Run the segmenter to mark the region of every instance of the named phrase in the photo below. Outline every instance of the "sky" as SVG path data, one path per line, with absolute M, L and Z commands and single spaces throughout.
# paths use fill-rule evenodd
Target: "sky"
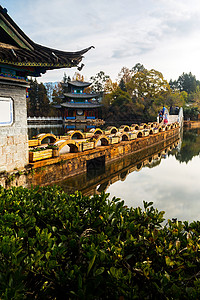
M 153 69 L 160 71 L 167 80 L 176 80 L 183 72 L 187 73 L 191 72 L 200 81 L 200 0 L 113 0 L 23 0 L 0 0 L 0 5 L 6 8 L 10 16 L 25 33 L 36 43 L 52 48 L 65 51 L 78 51 L 91 46 L 96 47 L 86 53 L 83 59 L 84 67 L 81 72 L 85 80 L 89 81 L 91 76 L 95 76 L 98 72 L 103 71 L 111 77 L 112 81 L 116 81 L 123 66 L 130 69 L 140 62 L 148 70 Z M 73 76 L 77 68 L 48 71 L 37 80 L 41 82 L 54 82 L 61 81 L 65 72 L 67 76 Z

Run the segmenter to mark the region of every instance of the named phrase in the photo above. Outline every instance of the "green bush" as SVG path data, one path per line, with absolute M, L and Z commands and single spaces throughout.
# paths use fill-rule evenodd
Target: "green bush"
M 149 203 L 144 202 L 144 211 L 140 208 L 129 208 L 119 199 L 108 200 L 108 194 L 95 195 L 91 198 L 83 196 L 79 193 L 68 195 L 56 187 L 34 188 L 36 189 L 13 188 L 6 190 L 0 187 L 0 299 L 93 299 L 200 299 L 200 254 L 200 246 L 199 242 L 200 230 L 200 222 L 194 222 L 190 224 L 186 222 L 168 221 L 167 225 L 163 225 L 163 212 L 159 212 Z

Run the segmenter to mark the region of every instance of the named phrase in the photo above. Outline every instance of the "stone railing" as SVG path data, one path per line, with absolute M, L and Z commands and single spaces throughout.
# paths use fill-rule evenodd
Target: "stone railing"
M 35 117 L 27 117 L 27 121 L 62 121 L 62 117 L 37 117 L 33 116 Z

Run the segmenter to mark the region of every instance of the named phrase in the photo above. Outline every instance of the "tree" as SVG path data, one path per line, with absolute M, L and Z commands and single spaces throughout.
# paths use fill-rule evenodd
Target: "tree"
M 62 99 L 61 100 L 62 91 L 62 87 L 60 83 L 59 83 L 56 85 L 55 86 L 53 90 L 52 96 L 53 100 L 53 104 L 60 104 Z
M 109 77 L 105 83 L 104 87 L 104 91 L 106 94 L 109 93 L 116 91 L 118 87 L 117 82 L 112 82 L 112 81 Z
M 189 99 L 193 104 L 194 105 L 198 106 L 200 109 L 200 87 L 198 86 L 194 92 L 190 93 Z
M 76 71 L 72 78 L 72 80 L 77 81 L 82 81 L 83 83 L 84 79 L 84 76 L 77 72 Z
M 180 91 L 186 91 L 189 95 L 191 92 L 195 92 L 198 85 L 199 87 L 200 83 L 192 73 L 191 72 L 189 73 L 184 73 L 180 76 L 179 77 L 177 81 L 177 86 Z
M 105 89 L 105 85 L 107 81 L 110 77 L 107 75 L 102 71 L 101 71 L 94 76 L 89 79 L 92 81 L 91 87 L 92 91 L 96 93 L 101 93 L 102 95 Z
M 132 101 L 130 95 L 126 92 L 122 91 L 119 87 L 112 93 L 112 103 L 110 103 L 114 106 L 121 106 L 127 103 Z
M 186 105 L 183 109 L 184 113 L 184 119 L 186 120 L 190 119 L 191 120 L 197 120 L 199 112 L 198 111 L 198 107 L 190 106 L 192 107 L 186 107 Z
M 123 80 L 123 81 L 125 85 L 129 82 L 130 82 L 132 75 L 132 71 L 126 67 L 123 67 L 119 73 L 118 76 L 119 81 Z
M 47 82 L 49 83 L 45 83 L 46 91 L 47 91 L 47 95 L 51 103 L 52 99 L 52 95 L 54 87 L 54 84 L 51 82 Z
M 142 64 L 138 63 L 132 68 L 131 72 L 132 70 L 133 73 L 144 72 L 145 72 L 146 69 L 145 68 Z
M 48 97 L 46 88 L 43 83 L 38 84 L 37 80 L 35 78 L 34 82 L 32 79 L 30 82 L 30 86 L 28 104 L 28 116 L 48 116 L 50 109 L 50 102 Z
M 161 94 L 167 93 L 170 91 L 170 87 L 168 83 L 163 77 L 162 73 L 153 69 L 149 71 L 146 69 L 142 69 L 142 71 L 137 72 L 133 75 L 131 80 L 127 85 L 127 90 L 132 97 L 136 97 L 136 98 L 140 97 L 147 98 L 152 98 L 157 96 Z
M 50 103 L 49 99 L 47 95 L 47 91 L 43 83 L 40 83 L 38 86 L 38 112 L 39 116 L 48 116 L 48 114 L 50 110 Z
M 179 89 L 178 85 L 177 80 L 174 80 L 174 82 L 171 78 L 169 82 L 170 88 L 174 91 L 179 91 Z
M 123 78 L 122 77 L 119 83 L 119 86 L 121 90 L 126 92 L 127 91 L 125 83 Z
M 35 113 L 37 110 L 37 92 L 38 84 L 36 78 L 33 82 L 32 77 L 30 81 L 29 96 L 27 102 L 27 112 L 28 116 L 36 116 Z
M 169 107 L 174 107 L 178 106 L 179 107 L 183 107 L 185 104 L 187 100 L 187 93 L 184 91 L 181 92 L 177 91 L 176 92 L 172 92 L 167 95 L 165 99 L 165 105 Z

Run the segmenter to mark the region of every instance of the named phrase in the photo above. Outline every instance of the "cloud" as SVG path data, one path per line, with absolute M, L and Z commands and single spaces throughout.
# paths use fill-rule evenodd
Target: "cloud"
M 92 45 L 95 45 L 95 50 L 85 55 L 84 63 L 86 67 L 83 70 L 83 75 L 94 75 L 104 68 L 104 72 L 110 72 L 110 76 L 115 79 L 122 66 L 132 67 L 139 61 L 144 64 L 146 68 L 152 68 L 162 72 L 167 79 L 174 78 L 184 72 L 191 71 L 197 78 L 200 77 L 200 71 L 196 63 L 198 56 L 200 45 L 200 35 L 199 31 L 200 15 L 200 3 L 196 0 L 186 1 L 158 0 L 126 0 L 122 1 L 118 0 L 111 1 L 103 0 L 67 0 L 42 0 L 22 0 L 18 1 L 10 0 L 2 0 L 2 5 L 7 7 L 10 15 L 27 35 L 37 43 L 53 48 L 68 51 L 76 51 Z M 188 60 L 188 56 L 192 53 L 192 57 Z M 52 81 L 57 80 L 54 77 Z M 42 78 L 46 79 L 46 75 Z

